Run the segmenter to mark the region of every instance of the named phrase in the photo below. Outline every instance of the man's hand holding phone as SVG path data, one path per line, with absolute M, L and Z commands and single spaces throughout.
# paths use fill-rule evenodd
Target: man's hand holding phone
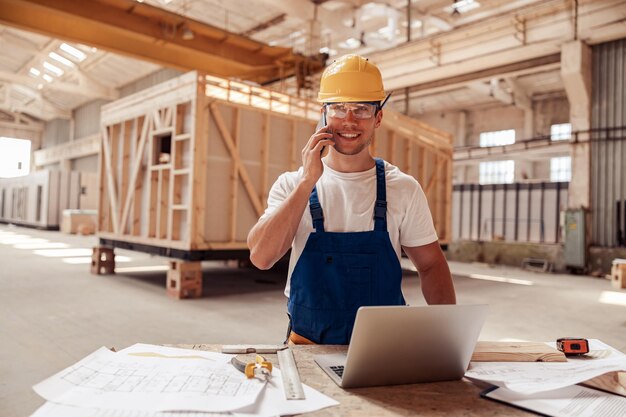
M 325 146 L 334 146 L 333 135 L 328 126 L 322 126 L 312 135 L 302 151 L 302 158 L 304 174 L 303 179 L 313 185 L 317 183 L 323 172 L 323 165 L 321 159 L 322 152 Z

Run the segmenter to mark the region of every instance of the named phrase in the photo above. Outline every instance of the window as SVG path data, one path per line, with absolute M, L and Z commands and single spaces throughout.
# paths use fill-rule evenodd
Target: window
M 551 158 L 550 163 L 550 180 L 555 182 L 571 181 L 571 156 L 566 156 L 564 157 L 559 157 Z
M 514 171 L 515 165 L 513 160 L 506 160 L 504 161 L 499 161 L 481 162 L 479 168 L 479 180 L 480 184 L 490 184 L 509 183 L 513 183 L 514 179 Z
M 569 140 L 571 137 L 571 123 L 564 123 L 562 124 L 555 124 L 551 126 L 551 140 L 555 141 L 564 140 Z
M 0 137 L 0 178 L 5 178 L 21 176 L 29 174 L 30 170 L 30 158 L 31 142 L 28 140 L 4 137 Z
M 487 132 L 480 133 L 480 146 L 483 147 L 498 146 L 512 144 L 515 142 L 515 129 L 506 130 Z

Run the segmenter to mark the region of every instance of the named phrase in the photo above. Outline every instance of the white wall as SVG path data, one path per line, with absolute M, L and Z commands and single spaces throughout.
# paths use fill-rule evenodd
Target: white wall
M 414 117 L 437 128 L 453 134 L 454 140 L 454 147 L 479 146 L 479 137 L 481 132 L 515 129 L 517 141 L 528 139 L 524 134 L 524 111 L 514 106 L 505 104 L 473 110 L 425 113 L 412 115 Z M 533 121 L 532 125 L 533 137 L 549 136 L 551 124 L 569 123 L 569 103 L 565 97 L 558 97 L 533 101 Z M 510 158 L 515 160 L 515 181 L 534 180 L 550 181 L 550 158 L 538 159 L 527 159 L 523 155 Z M 454 183 L 478 183 L 478 162 L 466 165 L 458 165 L 454 167 L 453 179 Z

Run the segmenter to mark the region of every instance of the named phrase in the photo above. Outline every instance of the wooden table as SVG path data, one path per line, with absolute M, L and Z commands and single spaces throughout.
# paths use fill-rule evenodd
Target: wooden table
M 348 346 L 317 345 L 315 346 L 298 346 L 292 347 L 302 382 L 338 401 L 339 405 L 321 410 L 307 415 L 323 417 L 376 416 L 438 416 L 453 417 L 476 416 L 486 417 L 493 416 L 528 416 L 533 414 L 486 399 L 480 398 L 479 393 L 490 385 L 475 384 L 465 379 L 457 381 L 363 388 L 344 390 L 336 385 L 313 360 L 313 356 L 319 354 L 345 352 Z M 195 345 L 172 345 L 176 347 L 212 351 L 220 351 L 222 345 L 210 344 L 197 344 Z M 272 362 L 277 363 L 277 355 L 264 355 Z

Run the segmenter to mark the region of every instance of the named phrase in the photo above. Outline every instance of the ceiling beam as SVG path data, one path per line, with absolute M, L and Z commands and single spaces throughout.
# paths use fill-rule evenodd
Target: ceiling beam
M 57 91 L 90 98 L 101 98 L 111 100 L 119 99 L 119 92 L 114 89 L 104 87 L 91 81 L 84 77 L 80 78 L 78 84 L 55 80 L 49 83 L 41 79 L 37 79 L 27 75 L 23 75 L 0 71 L 0 81 L 19 84 L 34 90 L 47 91 Z
M 41 120 L 47 121 L 58 118 L 65 119 L 71 119 L 71 111 L 58 108 L 40 95 L 34 92 L 32 98 L 26 103 L 18 103 L 12 100 L 11 94 L 7 94 L 0 102 L 0 110 L 15 113 L 15 112 L 27 114 Z
M 6 24 L 85 44 L 182 70 L 201 70 L 218 76 L 246 78 L 261 83 L 274 79 L 294 75 L 296 62 L 311 61 L 307 67 L 316 70 L 323 68 L 323 57 L 307 58 L 295 55 L 290 48 L 272 47 L 264 44 L 147 4 L 129 0 L 99 0 L 85 1 L 63 0 L 1 0 L 0 5 L 0 21 Z M 257 66 L 273 66 L 274 72 L 269 76 L 247 77 Z M 193 31 L 193 39 L 183 39 L 184 28 Z
M 471 83 L 481 81 L 487 81 L 495 77 L 514 77 L 559 69 L 560 67 L 560 52 L 537 58 L 520 61 L 509 64 L 496 66 L 456 76 L 442 78 L 434 81 L 417 84 L 409 87 L 409 91 L 411 98 L 449 91 L 464 87 Z M 401 100 L 405 90 L 396 90 L 392 96 L 392 101 Z

